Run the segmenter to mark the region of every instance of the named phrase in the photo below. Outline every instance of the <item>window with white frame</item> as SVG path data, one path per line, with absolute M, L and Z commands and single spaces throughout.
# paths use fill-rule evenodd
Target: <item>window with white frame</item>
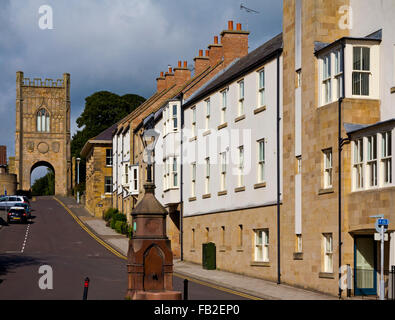
M 238 107 L 238 116 L 244 115 L 244 80 L 242 80 L 238 82 L 239 92 Z
M 177 159 L 178 158 L 174 157 L 172 159 L 172 174 L 171 172 L 172 178 L 172 187 L 178 187 L 178 172 Z
M 334 74 L 336 95 L 336 99 L 343 97 L 343 72 L 342 55 L 342 51 L 339 49 L 334 52 L 334 58 L 335 60 L 334 65 L 335 71 L 334 69 Z
M 324 258 L 323 265 L 323 272 L 328 273 L 333 273 L 333 237 L 332 233 L 325 233 L 322 238 L 323 240 L 323 260 Z
M 331 54 L 328 54 L 322 58 L 322 83 L 323 93 L 322 91 L 323 97 L 323 104 L 326 104 L 332 101 L 331 72 Z
M 262 229 L 258 230 L 255 230 L 255 245 L 254 260 L 258 262 L 269 262 L 269 230 L 267 229 Z
M 124 163 L 123 166 L 123 178 L 122 183 L 124 187 L 128 187 L 129 181 L 129 165 L 128 163 Z
M 105 179 L 105 183 L 104 190 L 105 188 L 104 192 L 107 194 L 111 194 L 112 192 L 112 177 L 110 176 L 106 176 Z
M 354 189 L 359 189 L 363 188 L 364 184 L 364 174 L 363 165 L 364 157 L 363 152 L 364 154 L 363 142 L 363 138 L 354 141 L 354 153 L 353 160 L 354 182 Z
M 210 158 L 206 158 L 205 160 L 206 164 L 205 175 L 205 194 L 209 194 L 210 192 Z
M 298 69 L 296 72 L 296 88 L 300 88 L 302 84 L 302 78 L 301 69 Z
M 296 158 L 297 164 L 296 162 L 297 167 L 296 170 L 296 174 L 301 174 L 302 172 L 302 156 L 297 156 Z
M 377 186 L 378 181 L 377 174 L 377 138 L 376 134 L 371 136 L 367 137 L 367 166 L 368 170 L 367 170 L 369 185 L 371 187 Z
M 240 146 L 238 149 L 239 153 L 238 174 L 238 187 L 243 187 L 244 185 L 244 146 Z
M 265 140 L 263 139 L 258 141 L 258 183 L 261 183 L 265 181 Z
M 113 158 L 113 153 L 112 149 L 106 149 L 106 166 L 112 166 L 113 162 L 112 164 L 113 159 L 112 156 Z
M 130 169 L 131 173 L 131 175 L 130 180 L 131 178 L 130 185 L 130 193 L 133 195 L 137 195 L 139 192 L 139 165 L 132 165 Z
M 167 159 L 164 159 L 164 163 L 163 180 L 163 189 L 166 190 L 170 187 L 169 184 L 170 166 L 169 168 L 170 163 L 169 158 L 165 158 Z
M 327 150 L 323 150 L 324 164 L 324 187 L 325 189 L 330 188 L 332 188 L 332 149 L 325 149 Z
M 192 137 L 196 137 L 197 133 L 196 132 L 196 107 L 194 107 L 190 110 L 192 110 L 191 127 L 192 133 Z
M 259 86 L 258 90 L 260 91 L 258 93 L 259 97 L 259 107 L 265 106 L 266 101 L 265 100 L 265 70 L 263 69 L 259 71 Z
M 382 133 L 382 159 L 381 157 L 383 183 L 384 185 L 393 183 L 392 182 L 392 135 L 391 131 L 386 132 Z
M 208 100 L 205 100 L 206 109 L 205 126 L 206 130 L 209 130 L 210 126 L 210 99 L 206 99 Z
M 221 92 L 222 101 L 221 104 L 221 124 L 224 124 L 226 121 L 226 111 L 228 100 L 228 88 L 222 91 Z
M 191 197 L 195 197 L 196 195 L 196 163 L 192 163 L 191 166 Z
M 178 129 L 178 107 L 175 103 L 175 105 L 172 105 L 172 122 L 173 126 L 172 130 L 175 131 L 179 130 Z
M 295 252 L 300 253 L 304 252 L 303 251 L 302 236 L 302 234 L 296 234 L 296 241 L 295 248 Z
M 220 164 L 220 181 L 221 191 L 225 191 L 226 189 L 226 173 L 227 169 L 226 158 L 226 152 L 224 152 L 220 154 L 221 163 Z
M 352 85 L 352 94 L 354 95 L 369 96 L 370 74 L 370 48 L 366 47 L 353 47 L 353 62 Z

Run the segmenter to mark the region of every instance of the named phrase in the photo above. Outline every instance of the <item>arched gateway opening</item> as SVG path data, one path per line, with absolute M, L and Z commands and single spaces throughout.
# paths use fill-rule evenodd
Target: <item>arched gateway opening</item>
M 53 166 L 49 163 L 45 161 L 39 161 L 33 165 L 30 171 L 30 189 L 33 196 L 37 196 L 54 195 L 56 194 L 55 185 L 55 170 Z

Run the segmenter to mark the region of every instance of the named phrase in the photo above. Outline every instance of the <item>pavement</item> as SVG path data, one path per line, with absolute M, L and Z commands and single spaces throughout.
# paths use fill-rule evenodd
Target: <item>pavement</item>
M 318 292 L 308 290 L 294 287 L 284 284 L 279 285 L 274 282 L 233 273 L 220 270 L 206 270 L 200 265 L 184 261 L 174 260 L 174 274 L 193 281 L 199 281 L 210 285 L 214 287 L 219 287 L 241 293 L 252 299 L 256 298 L 267 300 L 336 300 L 339 298 Z M 111 228 L 106 226 L 106 222 L 100 218 L 93 217 L 82 205 L 77 204 L 75 198 L 57 196 L 56 198 L 62 202 L 83 224 L 99 238 L 124 256 L 127 256 L 129 239 L 125 236 L 117 233 Z

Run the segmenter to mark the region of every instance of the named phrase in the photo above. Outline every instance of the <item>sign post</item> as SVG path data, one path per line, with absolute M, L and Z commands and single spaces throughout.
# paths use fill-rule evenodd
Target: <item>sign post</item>
M 380 233 L 381 249 L 381 259 L 380 264 L 381 268 L 380 283 L 380 294 L 379 299 L 384 301 L 385 297 L 384 276 L 384 249 L 385 237 L 386 227 L 387 229 L 389 223 L 388 219 L 384 219 L 384 215 L 379 215 L 377 216 L 371 216 L 371 218 L 377 218 L 375 225 L 376 231 Z

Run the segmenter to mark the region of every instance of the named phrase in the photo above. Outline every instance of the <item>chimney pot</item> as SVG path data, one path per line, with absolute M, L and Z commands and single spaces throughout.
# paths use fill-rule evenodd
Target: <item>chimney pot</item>
M 172 69 L 169 65 L 168 72 L 168 73 L 172 73 Z
M 228 22 L 228 30 L 233 30 L 233 21 L 231 20 L 229 21 Z
M 237 29 L 237 31 L 241 31 L 242 30 L 242 26 L 241 23 L 237 23 L 236 27 Z
M 178 68 L 181 68 L 182 64 L 182 62 L 180 61 L 178 61 Z
M 184 67 L 186 70 L 187 66 L 187 61 L 184 61 Z
M 161 72 L 160 75 L 162 77 L 164 77 L 164 72 Z
M 203 50 L 199 50 L 199 57 L 202 57 L 203 55 Z
M 218 44 L 218 36 L 214 36 L 214 44 Z
M 209 57 L 209 50 L 206 50 L 205 52 L 205 56 L 208 57 Z

